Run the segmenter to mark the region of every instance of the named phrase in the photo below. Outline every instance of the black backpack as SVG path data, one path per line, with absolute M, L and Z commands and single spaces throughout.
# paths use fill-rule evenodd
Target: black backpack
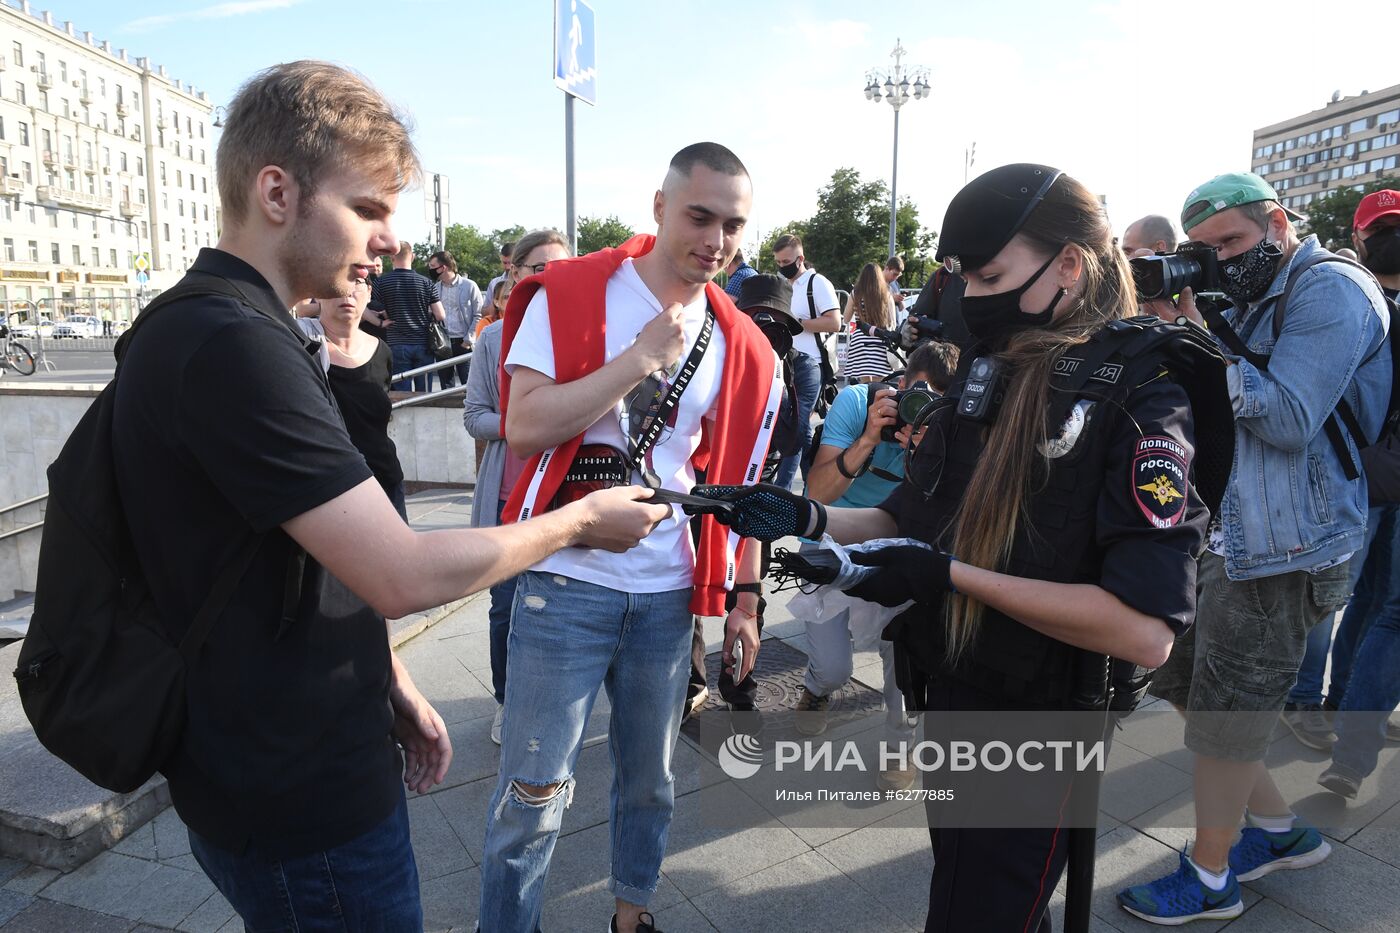
M 265 537 L 253 533 L 222 572 L 181 639 L 170 632 L 181 628 L 160 617 L 137 559 L 116 477 L 113 450 L 113 412 L 122 359 L 133 337 L 150 318 L 176 299 L 219 294 L 247 303 L 230 281 L 195 273 L 153 301 L 116 345 L 117 371 L 73 431 L 48 471 L 49 493 L 41 544 L 34 609 L 15 674 L 23 707 L 42 745 L 95 784 L 118 792 L 132 792 L 155 774 L 171 756 L 183 732 L 186 717 L 185 675 Z
M 1392 299 L 1384 297 L 1388 320 L 1387 341 L 1391 349 L 1392 377 L 1390 395 L 1381 431 L 1376 440 L 1367 436 L 1346 399 L 1342 398 L 1324 423 L 1324 429 L 1348 480 L 1355 480 L 1364 474 L 1367 480 L 1370 505 L 1377 505 L 1400 502 L 1400 439 L 1396 435 L 1400 420 L 1400 358 L 1400 311 Z M 1291 269 L 1283 291 L 1272 310 L 1272 328 L 1275 342 L 1281 333 L 1287 302 L 1301 274 L 1308 269 L 1324 263 L 1343 263 L 1361 270 L 1374 281 L 1374 274 L 1360 263 L 1324 250 Z M 1232 352 L 1248 360 L 1259 369 L 1267 368 L 1270 357 L 1250 350 L 1221 314 L 1219 308 L 1207 304 L 1202 306 L 1203 316 Z M 1346 444 L 1343 431 L 1350 435 L 1360 454 L 1360 465 L 1356 462 Z

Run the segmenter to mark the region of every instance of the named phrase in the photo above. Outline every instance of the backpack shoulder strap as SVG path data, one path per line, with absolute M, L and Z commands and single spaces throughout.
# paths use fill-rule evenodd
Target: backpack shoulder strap
M 231 598 L 237 586 L 248 570 L 258 550 L 266 538 L 266 534 L 251 534 L 240 548 L 234 560 L 224 566 L 179 644 L 179 651 L 187 667 L 193 666 L 215 623 Z
M 1284 291 L 1275 304 L 1273 312 L 1273 333 L 1276 341 L 1281 332 L 1283 324 L 1283 317 L 1287 302 L 1302 273 L 1315 266 L 1325 263 L 1342 263 L 1360 270 L 1374 280 L 1374 274 L 1362 264 L 1342 256 L 1324 250 L 1319 254 L 1315 255 L 1290 271 Z M 1377 289 L 1381 288 L 1377 281 Z
M 182 299 L 206 295 L 228 297 L 246 305 L 247 300 L 234 284 L 221 276 L 193 272 L 187 274 L 181 281 L 152 300 L 137 316 L 131 327 L 117 340 L 114 349 L 118 370 L 134 335 L 160 310 Z
M 814 320 L 817 316 L 814 297 L 814 286 L 817 273 L 814 270 L 812 274 L 809 278 L 807 289 L 807 297 L 809 305 L 809 315 Z
M 223 567 L 177 647 L 187 667 L 193 665 L 219 616 L 223 611 L 267 535 L 254 533 L 241 545 L 233 560 Z M 223 277 L 201 273 L 189 273 L 172 288 L 162 293 L 143 309 L 132 326 L 118 341 L 114 351 L 118 371 L 134 334 L 156 314 L 166 307 L 182 299 L 204 296 L 227 297 L 246 304 L 247 300 L 233 283 Z M 110 388 L 116 385 L 115 372 Z
M 1356 480 L 1362 471 L 1346 446 L 1342 431 L 1343 426 L 1359 450 L 1368 447 L 1372 442 L 1365 432 L 1350 405 L 1344 397 L 1339 400 L 1334 412 L 1324 423 L 1324 429 L 1343 466 L 1344 474 L 1348 480 Z M 1274 307 L 1272 327 L 1275 341 L 1281 333 L 1287 301 L 1302 273 L 1308 269 L 1324 263 L 1342 263 L 1360 270 L 1381 288 L 1373 273 L 1361 263 L 1328 251 L 1324 250 L 1290 272 L 1284 291 Z M 1385 299 L 1389 311 L 1390 305 L 1389 299 Z

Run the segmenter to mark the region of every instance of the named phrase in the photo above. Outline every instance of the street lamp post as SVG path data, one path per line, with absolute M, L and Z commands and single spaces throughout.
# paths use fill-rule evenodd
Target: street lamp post
M 878 102 L 883 99 L 892 107 L 894 114 L 893 160 L 890 189 L 891 201 L 890 211 L 889 256 L 896 255 L 897 180 L 899 117 L 901 107 L 911 99 L 918 100 L 929 96 L 931 89 L 928 81 L 926 68 L 905 66 L 901 60 L 906 53 L 897 39 L 897 44 L 890 57 L 894 58 L 894 67 L 888 74 L 874 68 L 866 74 L 865 97 L 869 100 Z

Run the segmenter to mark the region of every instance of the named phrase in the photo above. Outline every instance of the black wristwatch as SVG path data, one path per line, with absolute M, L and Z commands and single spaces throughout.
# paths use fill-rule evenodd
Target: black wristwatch
M 762 584 L 757 581 L 752 583 L 736 583 L 732 588 L 732 592 L 737 594 L 742 593 L 747 593 L 762 596 L 763 592 Z

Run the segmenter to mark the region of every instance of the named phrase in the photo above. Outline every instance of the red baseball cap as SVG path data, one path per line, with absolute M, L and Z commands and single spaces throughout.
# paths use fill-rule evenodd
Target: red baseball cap
M 1367 194 L 1359 203 L 1354 216 L 1354 229 L 1361 230 L 1369 227 L 1382 217 L 1393 215 L 1400 215 L 1400 191 L 1387 189 Z

